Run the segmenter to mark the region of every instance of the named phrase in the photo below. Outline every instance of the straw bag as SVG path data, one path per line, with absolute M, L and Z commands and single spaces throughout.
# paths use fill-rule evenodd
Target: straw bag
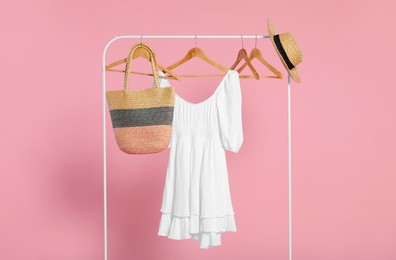
M 107 91 L 106 95 L 111 117 L 113 129 L 117 143 L 120 149 L 126 153 L 131 154 L 146 154 L 159 152 L 167 148 L 169 144 L 171 135 L 173 115 L 175 91 L 173 87 L 160 88 L 157 63 L 154 51 L 147 45 L 142 43 L 138 43 L 132 47 L 127 57 L 123 90 Z M 149 52 L 155 84 L 154 88 L 135 90 L 128 89 L 128 83 L 129 79 L 131 62 L 133 54 L 138 48 L 143 48 Z

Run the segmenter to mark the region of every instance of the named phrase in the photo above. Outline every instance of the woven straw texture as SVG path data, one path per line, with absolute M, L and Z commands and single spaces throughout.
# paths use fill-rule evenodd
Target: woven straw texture
M 134 127 L 114 128 L 114 131 L 117 143 L 120 149 L 126 153 L 131 154 L 142 154 L 157 153 L 162 151 L 168 147 L 171 135 L 172 129 L 171 125 L 160 125 L 156 126 Z
M 174 88 L 168 87 L 166 88 L 155 88 L 139 90 L 117 91 L 108 91 L 106 94 L 110 111 L 111 110 L 116 109 L 131 109 L 140 108 L 163 107 L 165 106 L 170 107 L 174 107 L 174 97 L 175 93 Z
M 301 79 L 297 69 L 297 65 L 301 63 L 303 59 L 303 55 L 301 49 L 292 35 L 292 34 L 287 32 L 279 34 L 276 29 L 274 25 L 270 19 L 268 19 L 267 24 L 268 32 L 272 43 L 283 65 L 292 79 L 297 83 L 301 83 Z M 287 57 L 290 61 L 295 67 L 293 69 L 289 69 L 287 65 L 279 51 L 274 41 L 274 35 L 279 35 L 280 41 L 286 53 Z
M 106 95 L 114 132 L 116 141 L 120 149 L 124 152 L 130 154 L 147 154 L 160 152 L 168 147 L 171 138 L 173 114 L 175 91 L 173 87 L 159 88 L 158 67 L 154 52 L 147 44 L 139 43 L 133 46 L 128 54 L 124 78 L 124 90 L 107 91 Z M 132 90 L 128 89 L 131 64 L 133 53 L 139 48 L 143 48 L 149 52 L 155 83 L 155 88 Z

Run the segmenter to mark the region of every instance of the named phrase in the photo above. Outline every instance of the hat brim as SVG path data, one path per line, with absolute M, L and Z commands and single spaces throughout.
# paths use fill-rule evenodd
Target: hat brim
M 267 25 L 269 36 L 272 36 L 278 34 L 278 33 L 275 27 L 270 19 L 267 20 Z
M 300 76 L 296 67 L 290 70 L 287 65 L 280 53 L 274 41 L 273 36 L 278 34 L 278 33 L 275 27 L 270 19 L 268 19 L 267 22 L 268 33 L 270 37 L 272 43 L 280 59 L 286 70 L 290 76 L 296 83 L 300 83 L 301 81 L 301 80 Z

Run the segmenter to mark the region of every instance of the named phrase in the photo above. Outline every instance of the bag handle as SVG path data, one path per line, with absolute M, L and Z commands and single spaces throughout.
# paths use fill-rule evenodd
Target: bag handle
M 125 71 L 124 82 L 124 90 L 127 90 L 129 81 L 131 63 L 133 55 L 133 54 L 137 49 L 142 48 L 143 48 L 148 51 L 150 57 L 153 74 L 155 83 L 155 87 L 158 88 L 159 86 L 159 82 L 158 67 L 156 59 L 155 54 L 151 47 L 143 43 L 136 43 L 131 49 L 129 53 L 127 58 Z

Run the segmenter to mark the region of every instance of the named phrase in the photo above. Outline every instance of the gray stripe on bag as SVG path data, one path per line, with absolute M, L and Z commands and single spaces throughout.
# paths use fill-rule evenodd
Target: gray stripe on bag
M 155 108 L 129 109 L 124 109 L 110 110 L 111 117 L 113 128 L 128 127 L 150 126 L 155 125 L 172 125 L 173 113 L 174 107 L 157 107 Z

